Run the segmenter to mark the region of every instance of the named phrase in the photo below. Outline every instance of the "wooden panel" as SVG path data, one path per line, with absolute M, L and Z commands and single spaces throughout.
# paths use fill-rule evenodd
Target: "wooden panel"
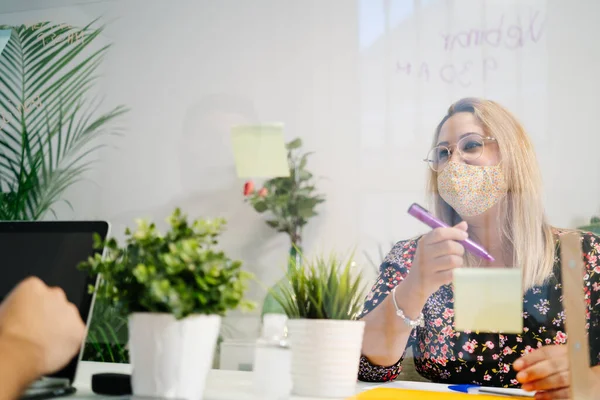
M 563 305 L 566 317 L 565 321 L 570 365 L 571 395 L 571 400 L 587 400 L 591 398 L 590 387 L 592 383 L 590 377 L 589 344 L 586 329 L 586 317 L 583 286 L 584 269 L 580 235 L 576 233 L 569 233 L 560 236 Z

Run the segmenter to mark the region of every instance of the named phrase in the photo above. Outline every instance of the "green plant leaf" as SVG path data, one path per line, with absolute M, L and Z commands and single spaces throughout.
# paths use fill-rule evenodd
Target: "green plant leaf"
M 112 306 L 109 302 L 100 299 L 95 302 L 87 338 L 87 342 L 84 348 L 83 360 L 88 361 L 113 362 L 120 363 L 129 363 L 128 353 L 126 349 L 126 344 L 128 340 L 127 319 L 119 314 Z
M 259 213 L 262 213 L 268 210 L 268 206 L 267 206 L 266 202 L 262 201 L 258 201 L 253 204 L 254 209 Z
M 314 198 L 305 197 L 298 200 L 298 205 L 297 214 L 302 218 L 307 219 L 317 214 L 314 209 L 318 203 L 318 199 Z
M 305 170 L 301 170 L 299 174 L 299 180 L 302 181 L 308 181 L 313 178 L 313 174 Z
M 266 221 L 265 221 L 270 227 L 275 228 L 279 228 L 279 222 L 275 220 L 268 220 Z
M 292 150 L 300 148 L 302 145 L 302 140 L 299 138 L 297 138 L 292 141 L 286 144 L 286 148 L 289 150 Z
M 308 156 L 314 153 L 315 152 L 306 152 L 308 153 L 303 154 L 300 160 L 298 167 L 301 171 L 302 170 L 306 167 L 307 163 Z

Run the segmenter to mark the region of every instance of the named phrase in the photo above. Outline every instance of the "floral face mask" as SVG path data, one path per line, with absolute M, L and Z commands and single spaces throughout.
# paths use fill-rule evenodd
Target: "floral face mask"
M 467 217 L 476 216 L 484 213 L 500 201 L 507 193 L 507 187 L 502 169 L 500 165 L 492 166 L 477 166 L 450 161 L 439 174 L 437 179 L 440 196 L 462 217 Z

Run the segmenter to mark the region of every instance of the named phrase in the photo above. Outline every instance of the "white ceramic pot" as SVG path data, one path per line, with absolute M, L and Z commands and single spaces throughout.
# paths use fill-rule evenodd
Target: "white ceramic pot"
M 355 395 L 365 322 L 360 321 L 293 319 L 288 321 L 288 332 L 292 355 L 292 367 L 293 393 L 300 396 L 338 398 L 347 398 Z
M 135 313 L 129 316 L 129 337 L 130 361 L 132 365 L 132 384 L 133 394 L 137 396 L 171 398 L 187 400 L 197 400 L 202 399 L 207 374 L 212 365 L 214 352 L 222 318 L 216 315 L 193 315 L 178 321 L 171 314 L 151 313 Z

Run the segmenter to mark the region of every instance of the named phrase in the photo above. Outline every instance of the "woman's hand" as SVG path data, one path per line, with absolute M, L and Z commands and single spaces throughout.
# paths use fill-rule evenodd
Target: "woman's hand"
M 406 280 L 410 284 L 411 288 L 421 293 L 426 299 L 443 285 L 451 283 L 453 278 L 452 269 L 463 266 L 464 247 L 458 242 L 464 240 L 468 237 L 467 228 L 467 223 L 463 221 L 453 227 L 443 228 L 437 228 L 426 234 L 419 240 L 412 266 Z
M 517 379 L 522 385 L 522 389 L 526 391 L 539 391 L 536 394 L 536 399 L 570 399 L 570 393 L 569 389 L 570 385 L 569 363 L 568 356 L 568 349 L 566 345 L 548 345 L 534 350 L 530 353 L 523 356 L 514 362 L 513 367 L 518 372 Z
M 514 369 L 519 372 L 516 379 L 522 384 L 522 389 L 526 391 L 537 391 L 535 399 L 550 399 L 554 400 L 563 399 L 570 399 L 570 377 L 569 368 L 568 349 L 566 345 L 548 345 L 537 349 L 515 361 L 513 365 Z M 600 400 L 600 366 L 596 366 L 589 369 L 588 385 L 590 385 L 589 390 L 589 398 L 593 400 Z

